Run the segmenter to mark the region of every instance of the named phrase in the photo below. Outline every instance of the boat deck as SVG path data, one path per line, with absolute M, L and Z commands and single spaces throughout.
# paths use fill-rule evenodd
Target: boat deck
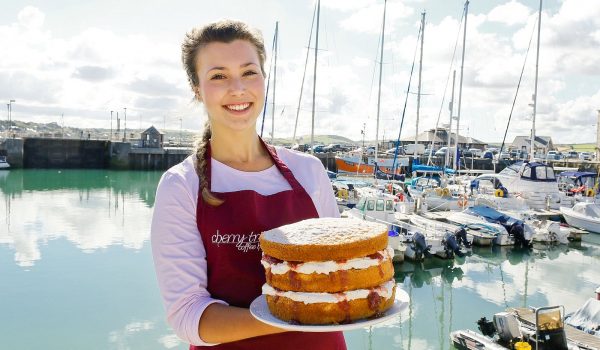
M 594 336 L 580 330 L 565 323 L 565 330 L 567 337 L 567 339 L 571 341 L 576 344 L 584 346 L 590 349 L 596 349 L 600 350 L 600 338 Z M 507 310 L 516 314 L 519 321 L 534 329 L 535 329 L 535 313 L 531 309 L 523 308 L 512 308 Z

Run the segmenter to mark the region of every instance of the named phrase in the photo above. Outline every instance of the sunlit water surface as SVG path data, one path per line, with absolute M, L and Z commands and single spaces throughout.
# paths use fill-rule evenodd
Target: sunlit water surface
M 167 325 L 154 273 L 149 241 L 149 230 L 156 186 L 162 173 L 97 170 L 12 170 L 0 172 L 0 344 L 4 349 L 188 349 Z M 508 249 L 475 249 L 472 255 L 456 261 L 433 259 L 421 264 L 405 263 L 396 265 L 396 281 L 412 297 L 408 310 L 397 318 L 380 326 L 345 332 L 349 349 L 452 349 L 448 336 L 451 330 L 469 328 L 475 329 L 475 321 L 482 316 L 489 316 L 510 306 L 541 306 L 561 303 L 569 312 L 579 307 L 593 292 L 600 282 L 600 235 L 588 234 L 581 243 L 549 248 L 539 247 L 525 253 Z

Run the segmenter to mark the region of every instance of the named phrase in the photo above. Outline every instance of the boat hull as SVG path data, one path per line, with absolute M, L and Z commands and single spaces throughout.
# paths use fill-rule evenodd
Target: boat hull
M 564 217 L 567 223 L 571 226 L 595 233 L 600 233 L 600 221 L 586 218 L 582 215 L 575 212 L 571 209 L 567 208 L 559 208 Z
M 373 174 L 375 171 L 375 163 L 373 158 L 369 158 L 367 162 L 362 162 L 359 157 L 343 156 L 336 156 L 335 160 L 338 173 Z M 379 170 L 387 174 L 392 174 L 393 159 L 387 158 L 378 159 L 378 164 Z M 407 159 L 402 158 L 398 158 L 395 165 L 396 169 L 395 173 L 400 176 L 403 172 L 400 167 L 408 165 Z

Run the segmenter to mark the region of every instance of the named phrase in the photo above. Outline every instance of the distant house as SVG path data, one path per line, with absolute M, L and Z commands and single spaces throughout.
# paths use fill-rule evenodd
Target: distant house
M 141 137 L 140 138 L 142 142 L 141 147 L 146 148 L 161 148 L 164 140 L 164 134 L 158 130 L 153 126 L 152 126 L 147 129 L 141 133 Z
M 535 152 L 546 154 L 549 150 L 555 150 L 555 147 L 550 136 L 536 136 L 534 144 Z M 531 136 L 516 136 L 511 145 L 511 149 L 515 150 L 524 151 L 530 154 L 531 140 Z
M 419 144 L 424 144 L 427 148 L 433 143 L 435 149 L 438 149 L 447 145 L 449 137 L 453 147 L 456 142 L 456 133 L 448 132 L 448 128 L 438 128 L 436 133 L 436 129 L 431 129 L 419 134 L 418 139 Z M 459 149 L 477 148 L 483 150 L 486 146 L 488 144 L 475 138 L 458 135 L 458 143 Z M 407 136 L 401 139 L 401 145 L 414 144 L 415 140 L 415 135 Z

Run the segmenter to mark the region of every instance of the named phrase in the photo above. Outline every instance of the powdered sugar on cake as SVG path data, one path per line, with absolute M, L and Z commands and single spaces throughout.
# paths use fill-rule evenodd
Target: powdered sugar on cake
M 272 242 L 291 245 L 337 245 L 341 242 L 356 242 L 375 237 L 387 231 L 387 225 L 355 219 L 341 218 L 320 218 L 304 220 L 301 225 L 297 224 L 287 225 L 264 232 L 263 235 L 264 239 Z

